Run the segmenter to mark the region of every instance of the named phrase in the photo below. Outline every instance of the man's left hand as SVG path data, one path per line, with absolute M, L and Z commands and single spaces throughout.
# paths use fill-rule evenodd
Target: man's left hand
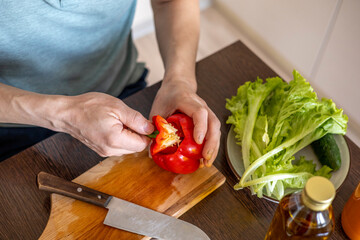
M 204 140 L 205 142 L 202 154 L 204 158 L 204 162 L 205 166 L 210 167 L 214 161 L 217 155 L 219 149 L 221 132 L 220 131 L 221 124 L 220 122 L 214 113 L 207 105 L 205 101 L 196 94 L 196 88 L 188 82 L 194 82 L 192 81 L 183 81 L 183 79 L 166 79 L 163 83 L 156 96 L 150 114 L 150 119 L 155 115 L 159 115 L 165 118 L 177 111 L 179 111 L 186 114 L 192 118 L 194 122 L 194 139 L 200 145 Z

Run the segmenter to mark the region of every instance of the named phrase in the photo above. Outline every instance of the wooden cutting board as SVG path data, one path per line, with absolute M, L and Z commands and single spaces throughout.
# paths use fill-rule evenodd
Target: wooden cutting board
M 181 175 L 172 173 L 164 170 L 157 166 L 148 156 L 148 151 L 119 157 L 109 157 L 72 181 L 117 197 L 160 212 L 176 217 L 178 217 L 204 198 L 225 182 L 225 177 L 214 167 L 199 169 L 191 174 Z M 40 238 L 41 239 L 124 239 L 128 240 L 137 239 L 148 239 L 150 238 L 110 227 L 103 224 L 108 209 L 106 209 L 56 194 L 51 194 L 51 208 L 50 217 L 45 229 Z

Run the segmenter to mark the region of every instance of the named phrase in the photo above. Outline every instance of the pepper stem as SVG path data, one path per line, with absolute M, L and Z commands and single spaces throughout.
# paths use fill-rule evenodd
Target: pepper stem
M 147 137 L 152 138 L 156 138 L 156 137 L 159 133 L 158 129 L 157 131 L 156 129 L 154 132 L 148 135 L 146 135 Z

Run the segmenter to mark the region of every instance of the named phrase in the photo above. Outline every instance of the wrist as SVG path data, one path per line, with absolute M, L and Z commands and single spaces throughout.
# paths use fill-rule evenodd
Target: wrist
M 43 120 L 45 125 L 44 127 L 48 128 L 55 131 L 61 132 L 65 132 L 68 127 L 69 118 L 71 118 L 71 106 L 73 106 L 72 101 L 72 97 L 68 96 L 58 95 L 49 95 L 45 97 L 44 103 L 45 105 L 43 109 L 41 109 L 41 113 L 43 113 Z
M 17 116 L 19 116 L 16 121 L 13 122 L 38 126 L 50 129 L 56 131 L 62 131 L 64 123 L 63 119 L 65 118 L 67 106 L 70 106 L 68 99 L 69 97 L 58 95 L 47 95 L 31 93 L 17 96 L 13 98 L 12 104 Z
M 163 83 L 163 85 L 176 86 L 181 85 L 185 85 L 189 88 L 195 92 L 197 91 L 197 83 L 196 79 L 195 74 L 194 72 L 188 71 L 177 72 L 173 71 L 174 72 L 166 72 L 164 76 Z
M 175 61 L 172 63 L 165 64 L 165 72 L 164 77 L 174 77 L 178 76 L 195 77 L 195 62 L 189 61 L 191 62 L 185 62 L 185 60 L 180 61 L 180 60 L 176 61 Z

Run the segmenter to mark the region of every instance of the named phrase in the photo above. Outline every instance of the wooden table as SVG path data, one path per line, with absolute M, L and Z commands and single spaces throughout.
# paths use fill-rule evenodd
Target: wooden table
M 237 191 L 232 190 L 236 179 L 227 163 L 225 152 L 225 141 L 229 127 L 225 123 L 229 113 L 225 108 L 225 99 L 235 95 L 238 86 L 247 81 L 256 79 L 257 76 L 264 78 L 278 75 L 240 42 L 236 42 L 230 46 L 208 57 L 197 64 L 196 72 L 198 81 L 198 93 L 208 104 L 222 122 L 221 133 L 222 131 L 220 151 L 214 164 L 227 178 L 227 182 L 179 218 L 197 225 L 202 229 L 214 240 L 253 239 L 263 239 L 270 223 L 277 204 L 252 196 L 247 190 Z M 36 176 L 38 172 L 45 171 L 62 177 L 70 181 L 97 164 L 103 159 L 79 142 L 66 134 L 57 134 L 34 146 L 0 163 L 0 239 L 37 239 L 45 228 L 50 213 L 50 201 L 48 193 L 39 191 L 36 184 Z M 338 193 L 333 203 L 335 213 L 336 227 L 331 239 L 344 239 L 345 236 L 340 223 L 340 215 L 345 203 L 360 180 L 360 150 L 350 139 L 346 138 L 351 153 L 351 167 L 348 177 Z M 144 116 L 148 116 L 152 102 L 160 84 L 160 82 L 126 99 L 124 103 L 141 112 Z

